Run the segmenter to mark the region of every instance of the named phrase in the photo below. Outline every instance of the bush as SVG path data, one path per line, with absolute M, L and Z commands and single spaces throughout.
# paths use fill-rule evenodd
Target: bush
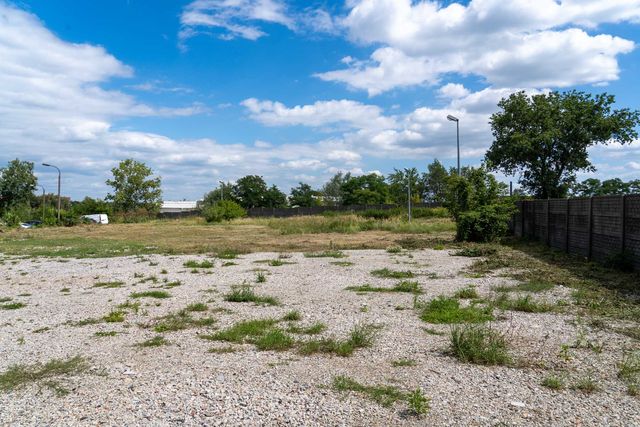
M 367 209 L 363 211 L 357 212 L 357 215 L 366 218 L 376 219 L 380 220 L 385 219 L 389 219 L 393 217 L 398 216 L 402 213 L 400 208 L 393 208 L 391 209 Z
M 204 216 L 207 222 L 220 222 L 224 220 L 228 221 L 234 219 L 246 216 L 246 211 L 238 204 L 232 201 L 224 200 L 216 203 L 210 207 L 204 210 Z
M 420 207 L 412 208 L 412 218 L 449 218 L 451 215 L 447 208 L 443 207 L 426 208 Z
M 511 218 L 512 208 L 506 205 L 495 205 L 480 206 L 476 210 L 468 211 L 459 214 L 456 225 L 457 231 L 457 240 L 461 241 L 484 242 L 492 242 L 506 235 L 508 230 L 508 224 Z

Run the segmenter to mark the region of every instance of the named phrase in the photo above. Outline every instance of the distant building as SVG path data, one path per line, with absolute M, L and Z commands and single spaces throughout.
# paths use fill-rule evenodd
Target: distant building
M 182 200 L 184 201 L 163 201 L 160 209 L 160 213 L 186 212 L 190 211 L 194 211 L 198 209 L 198 201 L 188 201 Z

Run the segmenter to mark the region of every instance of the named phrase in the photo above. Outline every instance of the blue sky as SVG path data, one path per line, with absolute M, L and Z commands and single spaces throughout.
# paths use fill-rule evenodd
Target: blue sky
M 44 161 L 58 165 L 63 171 L 63 193 L 75 197 L 104 197 L 109 190 L 104 182 L 118 161 L 130 157 L 146 162 L 163 178 L 164 199 L 197 199 L 223 179 L 232 181 L 246 174 L 258 174 L 287 191 L 300 180 L 318 187 L 337 171 L 389 173 L 395 167 L 415 166 L 421 170 L 436 157 L 451 167 L 455 164 L 455 126 L 446 120 L 447 113 L 461 117 L 462 164 L 478 165 L 491 142 L 488 119 L 499 99 L 518 89 L 534 93 L 575 88 L 595 93 L 606 91 L 615 95 L 619 106 L 640 109 L 640 51 L 640 0 L 501 1 L 442 2 L 398 0 L 299 1 L 287 0 L 211 0 L 150 2 L 138 0 L 54 1 L 0 1 L 0 165 L 16 157 L 35 162 L 40 183 L 53 192 L 56 175 L 39 164 Z M 640 178 L 640 142 L 623 147 L 612 145 L 591 150 L 598 173 L 586 176 Z

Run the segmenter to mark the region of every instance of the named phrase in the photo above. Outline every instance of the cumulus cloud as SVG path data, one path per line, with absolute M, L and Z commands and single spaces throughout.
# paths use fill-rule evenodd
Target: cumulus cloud
M 603 23 L 636 22 L 640 21 L 640 3 L 636 0 L 613 0 L 606 2 L 594 0 L 542 0 L 534 2 L 523 0 L 505 2 L 496 0 L 471 0 L 467 6 L 457 3 L 444 5 L 440 2 L 425 0 L 415 2 L 411 0 L 354 0 L 349 3 L 351 8 L 348 14 L 341 22 L 351 40 L 360 43 L 383 46 L 375 49 L 368 60 L 350 60 L 347 68 L 316 74 L 323 80 L 346 83 L 350 87 L 367 91 L 372 96 L 395 88 L 423 84 L 436 85 L 443 74 L 453 73 L 478 75 L 494 86 L 563 87 L 579 84 L 599 84 L 617 79 L 619 74 L 618 56 L 632 51 L 636 46 L 633 41 L 606 34 L 591 35 L 584 29 L 593 29 Z
M 386 127 L 393 126 L 393 119 L 384 116 L 381 108 L 377 106 L 364 104 L 349 100 L 341 100 L 319 101 L 309 105 L 300 105 L 289 108 L 279 102 L 249 98 L 240 103 L 247 109 L 253 119 L 268 126 L 301 125 L 315 127 L 338 124 L 345 124 L 352 127 Z

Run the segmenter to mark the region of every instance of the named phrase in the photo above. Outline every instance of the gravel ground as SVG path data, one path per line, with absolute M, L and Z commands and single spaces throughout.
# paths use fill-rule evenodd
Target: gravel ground
M 0 311 L 0 372 L 15 364 L 30 364 L 81 355 L 89 359 L 90 371 L 59 380 L 71 392 L 61 397 L 40 383 L 0 394 L 0 425 L 452 425 L 469 426 L 502 425 L 541 426 L 640 425 L 640 400 L 626 394 L 626 386 L 616 376 L 624 348 L 638 347 L 632 339 L 603 330 L 591 328 L 574 316 L 565 314 L 505 312 L 492 324 L 507 335 L 519 367 L 492 367 L 463 364 L 447 353 L 449 325 L 429 325 L 421 321 L 412 307 L 414 295 L 401 293 L 354 293 L 343 288 L 352 285 L 392 286 L 397 280 L 372 277 L 371 269 L 413 270 L 423 288 L 425 300 L 475 284 L 481 296 L 490 297 L 494 286 L 516 284 L 501 276 L 475 278 L 463 272 L 474 259 L 452 256 L 446 251 L 425 250 L 393 254 L 377 251 L 346 251 L 348 259 L 306 258 L 298 252 L 283 260 L 291 263 L 275 267 L 258 261 L 279 257 L 273 253 L 256 253 L 225 261 L 204 256 L 157 256 L 70 260 L 5 258 L 0 268 L 0 296 L 27 303 L 22 309 Z M 355 324 L 372 323 L 382 326 L 373 347 L 356 350 L 350 358 L 324 355 L 303 356 L 294 351 L 259 351 L 251 344 L 233 344 L 234 353 L 212 353 L 207 350 L 228 345 L 201 339 L 196 335 L 230 326 L 240 320 L 281 316 L 296 309 L 303 315 L 300 326 L 322 321 L 329 327 L 320 336 L 345 337 Z M 334 391 L 330 385 L 336 375 L 346 375 L 366 385 L 394 385 L 406 392 L 420 388 L 431 400 L 431 412 L 420 418 L 410 413 L 404 401 L 385 408 L 359 393 Z M 207 302 L 216 325 L 164 333 L 171 345 L 143 349 L 134 345 L 157 335 L 145 326 L 157 318 L 196 302 Z M 172 295 L 166 299 L 141 298 L 141 311 L 128 313 L 124 322 L 74 326 L 69 323 L 102 317 L 130 298 L 130 293 L 157 289 L 178 279 L 183 285 L 166 290 Z M 282 305 L 272 306 L 225 302 L 223 296 L 233 284 L 255 281 L 257 267 L 265 270 L 267 281 L 256 285 L 257 293 L 277 297 Z M 553 372 L 563 372 L 569 387 L 556 392 L 540 385 L 541 381 Z M 559 286 L 535 297 L 551 302 L 571 300 L 569 290 Z M 569 386 L 585 376 L 595 379 L 600 390 L 588 395 Z M 585 346 L 568 349 L 569 358 L 558 355 L 562 346 L 579 340 L 605 344 L 600 353 Z M 182 264 L 189 260 L 212 260 L 214 268 L 192 272 Z M 95 288 L 95 282 L 124 281 L 121 288 Z M 400 359 L 414 359 L 416 366 L 394 367 L 391 362 Z M 96 337 L 98 331 L 118 331 L 116 336 Z M 351 261 L 353 266 L 338 266 L 335 261 Z M 425 327 L 445 333 L 441 336 L 426 332 Z M 157 282 L 142 280 L 155 275 Z

